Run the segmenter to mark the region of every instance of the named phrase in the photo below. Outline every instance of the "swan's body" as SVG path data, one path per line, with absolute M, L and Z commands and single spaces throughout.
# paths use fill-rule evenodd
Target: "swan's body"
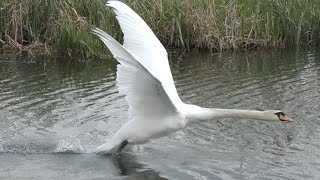
M 109 151 L 119 146 L 118 151 L 119 153 L 126 144 L 141 144 L 165 136 L 181 129 L 192 123 L 211 119 L 224 117 L 237 118 L 245 118 L 272 121 L 292 121 L 290 118 L 285 116 L 283 112 L 278 110 L 260 111 L 241 110 L 231 109 L 216 109 L 204 108 L 194 105 L 186 104 L 182 102 L 177 93 L 171 73 L 168 61 L 166 50 L 142 18 L 126 5 L 119 1 L 108 1 L 107 5 L 113 8 L 124 35 L 124 41 L 123 46 L 119 43 L 108 34 L 99 29 L 93 29 L 94 34 L 98 35 L 118 61 L 120 63 L 117 68 L 117 84 L 120 93 L 126 95 L 126 100 L 129 105 L 129 114 L 130 120 L 121 127 L 106 144 L 99 147 L 99 151 Z

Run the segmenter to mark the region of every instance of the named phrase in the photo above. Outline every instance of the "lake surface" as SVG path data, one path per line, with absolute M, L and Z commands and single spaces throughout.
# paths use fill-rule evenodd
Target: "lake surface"
M 115 82 L 116 62 L 110 59 L 90 62 L 72 62 L 67 59 L 34 59 L 20 56 L 0 55 L 0 179 L 184 179 L 320 179 L 320 50 L 292 48 L 285 50 L 218 55 L 195 53 L 184 55 L 170 54 L 170 61 L 173 75 L 179 95 L 184 102 L 207 107 L 250 109 L 281 109 L 294 119 L 293 123 L 265 122 L 242 119 L 218 119 L 193 125 L 183 130 L 141 146 L 135 146 L 125 149 L 121 156 L 115 157 L 89 153 L 111 136 L 121 125 L 128 120 L 127 113 L 128 106 L 123 96 L 119 95 Z

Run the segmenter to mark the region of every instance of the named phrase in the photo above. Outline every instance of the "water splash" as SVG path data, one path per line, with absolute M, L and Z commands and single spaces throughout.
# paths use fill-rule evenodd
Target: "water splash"
M 58 153 L 82 153 L 86 151 L 84 147 L 81 144 L 80 140 L 78 139 L 74 140 L 61 140 L 57 146 L 54 150 L 53 152 Z

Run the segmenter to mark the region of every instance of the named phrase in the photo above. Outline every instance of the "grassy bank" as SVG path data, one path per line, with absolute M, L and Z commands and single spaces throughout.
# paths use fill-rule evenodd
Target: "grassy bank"
M 214 51 L 221 51 L 231 49 L 255 49 L 261 47 L 272 47 L 285 46 L 297 44 L 318 45 L 320 41 L 320 0 L 293 0 L 289 2 L 282 0 L 270 0 L 266 1 L 250 0 L 160 0 L 128 0 L 124 1 L 141 15 L 158 36 L 165 46 L 190 49 L 194 48 L 207 49 Z M 98 27 L 105 30 L 120 41 L 122 34 L 111 10 L 105 6 L 105 0 L 72 0 L 68 1 L 62 0 L 49 1 L 45 0 L 3 0 L 0 4 L 0 49 L 16 51 L 26 51 L 33 53 L 61 54 L 75 57 L 80 56 L 84 57 L 101 56 L 107 53 L 103 45 L 96 37 L 92 35 L 90 29 L 94 27 Z

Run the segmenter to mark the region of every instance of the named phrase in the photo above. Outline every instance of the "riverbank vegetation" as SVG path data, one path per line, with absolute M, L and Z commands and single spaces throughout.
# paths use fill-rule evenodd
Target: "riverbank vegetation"
M 168 47 L 181 48 L 190 50 L 195 48 L 213 51 L 234 50 L 246 50 L 302 44 L 307 45 L 319 45 L 320 39 L 320 0 L 308 0 L 304 1 L 298 0 L 287 1 L 283 0 L 270 0 L 266 1 L 250 0 L 147 0 L 127 0 L 123 1 L 134 9 L 138 14 L 142 16 L 164 45 Z M 104 45 L 91 32 L 91 28 L 98 27 L 104 30 L 121 41 L 122 34 L 112 11 L 105 6 L 105 0 L 57 0 L 53 1 L 45 0 L 3 0 L 0 4 L 0 49 L 8 51 L 26 51 L 30 53 L 45 53 L 53 55 L 60 54 L 75 57 L 90 57 L 94 56 L 99 57 L 107 54 Z

